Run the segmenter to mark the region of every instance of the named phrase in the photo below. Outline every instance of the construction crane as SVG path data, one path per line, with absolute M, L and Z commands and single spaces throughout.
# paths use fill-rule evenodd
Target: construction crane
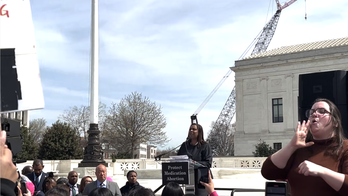
M 284 3 L 284 5 L 279 4 L 279 0 L 276 0 L 277 8 L 277 10 L 273 17 L 270 20 L 265 26 L 260 36 L 259 37 L 257 42 L 251 54 L 252 55 L 254 55 L 263 52 L 267 50 L 268 46 L 272 39 L 274 34 L 280 17 L 281 11 L 292 4 L 298 0 L 291 0 L 288 2 Z
M 255 55 L 264 51 L 266 51 L 272 39 L 274 34 L 280 17 L 281 11 L 292 4 L 298 0 L 292 0 L 285 2 L 282 6 L 279 1 L 280 0 L 275 0 L 277 5 L 277 11 L 263 29 L 257 36 L 244 53 L 240 56 L 238 60 L 242 59 L 246 55 L 250 48 L 250 46 L 254 45 L 256 39 L 257 41 L 251 55 Z M 231 122 L 235 114 L 236 107 L 236 103 L 235 96 L 236 96 L 235 87 L 234 87 L 228 98 L 213 127 L 211 131 L 212 132 L 218 127 L 222 125 L 228 126 Z M 218 84 L 203 102 L 191 117 L 191 123 L 198 123 L 197 116 L 198 114 L 208 102 L 215 93 L 232 72 L 233 71 L 229 69 L 229 70 L 226 74 Z

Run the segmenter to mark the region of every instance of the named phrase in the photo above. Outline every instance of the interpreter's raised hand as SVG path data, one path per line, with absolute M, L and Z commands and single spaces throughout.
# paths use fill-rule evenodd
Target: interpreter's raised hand
M 306 137 L 308 133 L 308 129 L 310 121 L 308 120 L 307 122 L 305 121 L 302 122 L 302 125 L 299 121 L 297 127 L 297 128 L 293 137 L 290 143 L 296 149 L 310 146 L 314 144 L 314 142 L 307 142 L 306 144 Z
M 6 144 L 6 131 L 0 131 L 0 178 L 4 178 L 13 181 L 15 184 L 18 178 L 18 175 L 16 167 L 13 163 L 12 160 L 12 153 L 11 151 Z
M 326 169 L 321 166 L 306 160 L 307 161 L 303 161 L 298 167 L 299 169 L 299 174 L 302 174 L 306 176 L 318 176 Z

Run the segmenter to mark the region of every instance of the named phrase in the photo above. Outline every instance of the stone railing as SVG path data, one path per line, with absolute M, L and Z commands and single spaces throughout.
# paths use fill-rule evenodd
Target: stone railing
M 213 159 L 213 163 L 212 167 L 215 168 L 261 168 L 263 163 L 266 158 L 267 157 L 214 157 Z
M 123 175 L 127 171 L 131 170 L 150 169 L 152 170 L 157 169 L 161 169 L 161 161 L 156 161 L 152 159 L 117 159 L 115 163 L 112 162 L 110 158 L 105 160 L 109 166 L 113 168 L 113 175 Z M 257 169 L 261 167 L 266 157 L 213 157 L 213 163 L 212 168 L 238 168 L 253 169 L 253 168 Z M 44 172 L 53 172 L 63 176 L 66 175 L 70 171 L 74 170 L 74 168 L 78 168 L 78 164 L 83 160 L 49 160 L 44 162 Z M 28 165 L 32 165 L 32 159 L 24 163 L 17 164 L 18 169 L 21 171 L 24 166 Z M 161 159 L 165 161 L 169 159 Z

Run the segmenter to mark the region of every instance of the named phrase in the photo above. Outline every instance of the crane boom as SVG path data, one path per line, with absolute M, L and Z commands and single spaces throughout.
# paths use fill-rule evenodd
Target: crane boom
M 267 50 L 268 46 L 272 39 L 276 29 L 279 19 L 281 12 L 281 10 L 277 10 L 277 11 L 271 19 L 266 25 L 263 29 L 263 31 L 258 39 L 258 40 L 251 54 L 252 55 L 254 55 Z
M 276 0 L 277 5 L 278 9 L 274 15 L 268 23 L 264 27 L 262 32 L 259 36 L 258 41 L 255 46 L 251 54 L 252 55 L 254 55 L 267 50 L 268 46 L 272 39 L 276 29 L 280 16 L 282 10 L 289 6 L 297 0 L 291 0 L 287 2 L 282 6 L 280 4 L 278 0 Z M 228 126 L 231 122 L 235 114 L 236 106 L 236 102 L 235 98 L 236 94 L 235 89 L 235 85 L 225 104 L 217 120 L 216 120 L 211 132 L 213 132 L 217 129 Z M 225 126 L 220 126 L 223 125 Z
M 282 5 L 280 5 L 279 0 L 276 0 L 277 5 L 278 9 L 278 10 L 282 10 L 289 6 L 295 2 L 298 0 L 291 0 L 287 2 L 286 2 Z
M 274 34 L 280 17 L 281 11 L 292 4 L 298 0 L 291 0 L 287 2 L 285 2 L 282 6 L 279 2 L 279 0 L 276 0 L 277 8 L 278 8 L 276 12 L 269 22 L 267 23 L 263 29 L 263 31 L 259 37 L 257 42 L 251 54 L 252 55 L 258 54 L 258 53 L 266 51 L 272 39 Z
M 216 124 L 229 125 L 234 116 L 235 112 L 235 106 L 236 102 L 235 97 L 236 96 L 235 91 L 235 87 L 234 87 L 225 104 L 218 118 L 215 123 L 214 128 Z

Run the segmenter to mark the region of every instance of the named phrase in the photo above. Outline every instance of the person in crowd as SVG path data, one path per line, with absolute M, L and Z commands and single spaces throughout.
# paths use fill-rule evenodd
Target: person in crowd
M 92 182 L 93 180 L 91 176 L 84 176 L 81 180 L 80 182 L 79 193 L 78 195 L 82 195 L 84 189 L 86 185 L 87 184 Z
M 132 191 L 130 194 L 130 196 L 155 196 L 154 192 L 150 189 L 148 188 L 140 187 L 142 188 L 135 190 L 137 191 Z
M 87 196 L 113 196 L 113 194 L 110 190 L 105 188 L 98 187 L 94 189 L 89 193 L 89 195 Z
M 65 190 L 69 193 L 70 191 L 70 187 L 65 184 L 66 185 L 62 184 L 59 184 L 58 186 L 58 184 L 54 187 L 52 188 L 58 187 Z
M 65 185 L 60 184 L 60 185 L 54 187 L 45 193 L 45 196 L 69 196 L 69 190 L 67 186 Z
M 197 162 L 205 167 L 210 168 L 211 168 L 212 162 L 212 151 L 209 144 L 204 140 L 204 136 L 203 127 L 199 124 L 193 123 L 192 125 L 191 123 L 188 133 L 188 139 L 181 146 L 177 154 L 180 155 L 186 155 L 191 159 L 196 162 Z M 198 196 L 205 196 L 208 194 L 205 190 L 198 187 L 198 183 L 196 183 L 195 186 L 195 194 Z M 196 175 L 195 178 L 199 178 Z M 197 173 L 196 171 L 195 174 Z
M 6 144 L 6 131 L 0 131 L 0 188 L 1 196 L 16 196 L 15 190 L 18 177 L 17 169 L 15 165 L 13 164 L 12 159 L 12 153 L 11 151 Z
M 30 187 L 33 189 L 29 190 L 29 189 L 27 185 L 27 183 L 31 183 L 32 184 L 28 178 L 23 176 L 20 176 L 19 180 L 18 178 L 17 181 L 17 189 L 15 191 L 17 192 L 17 196 L 32 196 L 32 193 L 34 193 L 30 191 L 35 191 L 34 190 L 34 186 Z
M 97 180 L 90 183 L 86 185 L 83 191 L 83 195 L 89 195 L 90 192 L 94 189 L 98 187 L 107 188 L 116 196 L 121 196 L 121 193 L 118 184 L 115 182 L 113 182 L 106 180 L 107 174 L 107 170 L 105 166 L 101 164 L 96 167 L 96 171 L 95 174 L 97 178 Z
M 31 195 L 32 196 L 33 196 L 35 191 L 35 187 L 33 183 L 31 181 L 27 181 L 26 184 L 28 190 L 30 191 Z
M 320 98 L 315 100 L 310 110 L 306 112 L 309 121 L 299 122 L 293 138 L 285 147 L 268 157 L 263 164 L 261 171 L 264 178 L 271 180 L 288 180 L 290 187 L 292 196 L 308 195 L 325 196 L 347 195 L 348 191 L 348 142 L 344 136 L 340 112 L 334 103 L 327 99 Z
M 162 192 L 161 196 L 183 196 L 184 194 L 182 189 L 178 183 L 174 182 L 169 182 L 164 188 Z
M 131 193 L 129 192 L 135 191 L 141 188 L 142 187 L 137 181 L 137 175 L 136 171 L 132 170 L 131 170 L 127 172 L 127 181 L 125 186 L 124 186 L 120 189 L 122 196 L 127 196 Z
M 35 187 L 34 185 L 27 176 L 23 175 L 21 175 L 22 182 L 23 180 L 26 184 L 26 186 L 28 190 L 29 192 L 30 190 L 31 196 L 33 196 L 35 191 Z M 30 195 L 28 194 L 27 194 L 28 196 Z
M 56 181 L 54 177 L 53 172 L 49 172 L 47 177 L 44 179 L 42 187 L 43 187 L 41 191 L 37 191 L 36 196 L 44 196 L 47 191 L 48 191 L 57 185 Z
M 78 175 L 76 171 L 70 171 L 68 174 L 68 181 L 67 186 L 69 187 L 70 191 L 70 196 L 75 196 L 79 193 L 78 190 L 80 186 L 78 183 L 77 185 Z
M 113 181 L 112 177 L 109 176 L 106 178 L 107 180 L 112 182 Z
M 43 171 L 44 165 L 43 166 L 43 161 L 40 159 L 35 159 L 33 163 L 33 169 L 34 171 L 28 174 L 27 175 L 28 178 L 34 183 L 35 187 L 35 191 L 34 195 L 36 195 L 36 192 L 41 191 L 43 187 L 42 187 L 44 179 L 49 175 Z
M 57 180 L 57 185 L 61 184 L 66 185 L 67 185 L 69 181 L 68 180 L 67 178 L 62 177 Z
M 33 172 L 33 170 L 32 166 L 29 165 L 24 167 L 23 168 L 21 172 L 22 175 L 27 175 Z

